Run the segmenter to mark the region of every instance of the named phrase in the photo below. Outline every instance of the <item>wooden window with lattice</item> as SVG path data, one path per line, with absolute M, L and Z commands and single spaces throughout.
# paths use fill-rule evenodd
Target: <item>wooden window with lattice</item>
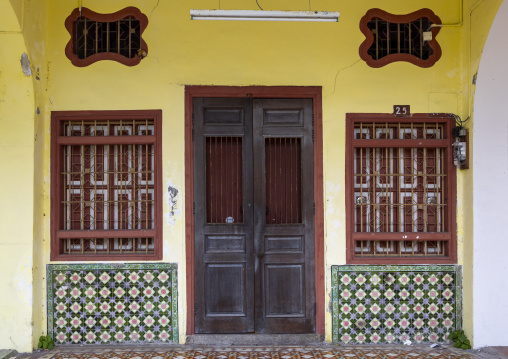
M 135 66 L 148 54 L 148 47 L 142 36 L 148 24 L 148 17 L 135 7 L 128 7 L 115 13 L 107 14 L 100 14 L 86 8 L 76 8 L 66 20 L 65 25 L 71 37 L 66 46 L 65 54 L 76 67 L 84 67 L 101 60 L 113 60 L 128 66 Z
M 365 36 L 365 40 L 360 46 L 359 52 L 362 59 L 371 67 L 378 68 L 397 61 L 409 62 L 417 66 L 426 68 L 434 65 L 439 59 L 442 53 L 440 45 L 435 38 L 440 31 L 441 19 L 429 9 L 422 9 L 406 15 L 394 15 L 377 8 L 369 10 L 360 22 L 360 29 Z
M 452 117 L 414 114 L 410 119 L 397 118 L 391 115 L 373 114 L 347 114 L 346 140 L 347 148 L 346 163 L 347 257 L 348 263 L 376 264 L 423 263 L 456 263 L 456 238 L 455 207 L 456 189 L 455 168 L 453 162 L 451 129 L 455 123 Z
M 162 259 L 161 144 L 161 111 L 157 110 L 141 111 L 84 111 L 52 112 L 51 208 L 52 260 L 93 260 Z

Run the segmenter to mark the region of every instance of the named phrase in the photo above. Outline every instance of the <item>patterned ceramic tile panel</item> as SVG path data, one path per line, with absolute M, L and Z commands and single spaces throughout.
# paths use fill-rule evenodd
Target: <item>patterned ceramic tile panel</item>
M 332 266 L 332 334 L 334 342 L 349 343 L 400 343 L 408 339 L 414 342 L 443 342 L 449 333 L 461 326 L 461 279 L 459 266 Z
M 109 344 L 154 342 L 155 343 L 178 343 L 177 312 L 177 270 L 175 264 L 144 263 L 142 264 L 105 264 L 47 265 L 48 331 L 53 337 L 56 344 Z

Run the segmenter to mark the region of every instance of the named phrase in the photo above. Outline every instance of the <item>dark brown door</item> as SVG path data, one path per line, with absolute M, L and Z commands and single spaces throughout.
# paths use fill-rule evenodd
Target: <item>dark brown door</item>
M 312 99 L 225 99 L 197 98 L 193 105 L 194 134 L 195 248 L 195 333 L 311 333 L 315 332 L 313 174 Z

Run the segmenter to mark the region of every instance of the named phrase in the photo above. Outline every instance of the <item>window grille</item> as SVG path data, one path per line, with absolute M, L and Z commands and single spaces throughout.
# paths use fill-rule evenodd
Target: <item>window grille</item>
M 242 152 L 243 150 L 242 137 L 234 137 L 219 136 L 215 137 L 206 137 L 206 219 L 208 224 L 224 224 L 243 223 L 243 178 L 242 174 L 243 168 L 243 159 Z
M 266 194 L 266 224 L 295 224 L 302 223 L 301 188 L 302 181 L 301 178 L 301 138 L 281 137 L 271 137 L 265 139 L 265 172 Z
M 123 114 L 98 113 L 91 116 L 81 113 L 53 113 L 53 163 L 52 167 L 53 199 L 52 205 L 56 218 L 52 218 L 55 255 L 68 257 L 77 256 L 95 259 L 99 256 L 118 256 L 139 258 L 140 255 L 151 257 L 160 256 L 160 202 L 157 198 L 160 191 L 160 142 L 160 114 L 156 112 L 142 111 L 142 113 Z
M 454 239 L 455 226 L 454 221 L 455 175 L 451 153 L 451 123 L 448 118 L 415 120 L 411 122 L 401 122 L 397 119 L 369 121 L 367 116 L 361 119 L 354 118 L 348 117 L 348 208 L 348 252 L 351 261 L 374 263 L 378 260 L 411 261 L 449 261 L 455 256 Z
M 362 18 L 360 27 L 366 38 L 360 48 L 360 54 L 370 67 L 380 67 L 395 61 L 407 61 L 421 67 L 430 67 L 440 58 L 441 54 L 440 46 L 434 38 L 439 31 L 440 20 L 430 9 L 423 9 L 407 15 L 393 15 L 378 9 L 372 9 Z
M 148 23 L 148 18 L 136 8 L 130 7 L 113 14 L 98 14 L 86 8 L 77 9 L 66 19 L 66 25 L 71 37 L 66 49 L 66 54 L 75 66 L 86 66 L 98 60 L 114 60 L 129 66 L 136 65 L 147 53 L 147 46 L 142 38 L 142 34 Z

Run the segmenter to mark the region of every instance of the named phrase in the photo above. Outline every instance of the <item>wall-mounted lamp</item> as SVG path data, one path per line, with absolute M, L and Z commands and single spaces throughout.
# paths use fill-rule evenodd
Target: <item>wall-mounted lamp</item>
M 339 12 L 334 12 L 302 11 L 276 11 L 254 10 L 190 10 L 190 15 L 192 20 L 226 20 L 249 21 L 292 21 L 315 22 L 338 22 L 339 18 Z

